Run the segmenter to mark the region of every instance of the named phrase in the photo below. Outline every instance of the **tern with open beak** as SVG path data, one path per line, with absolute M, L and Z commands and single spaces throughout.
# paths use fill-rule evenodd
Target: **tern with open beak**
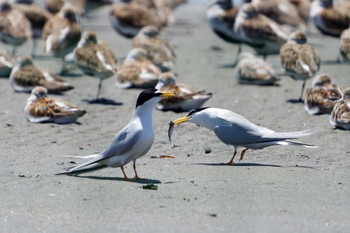
M 278 145 L 290 145 L 303 146 L 309 148 L 315 148 L 315 146 L 292 140 L 301 137 L 308 136 L 312 134 L 311 130 L 296 132 L 276 132 L 267 128 L 257 125 L 236 113 L 225 109 L 208 107 L 206 108 L 200 108 L 191 110 L 187 116 L 178 119 L 170 122 L 169 133 L 168 133 L 170 141 L 173 129 L 176 124 L 180 124 L 188 121 L 204 127 L 214 132 L 219 139 L 226 144 L 234 146 L 234 153 L 232 159 L 226 164 L 234 164 L 234 159 L 237 153 L 237 149 L 241 147 L 245 148 L 241 151 L 240 160 L 242 160 L 246 151 L 249 149 L 262 149 L 269 146 Z
M 134 112 L 128 124 L 116 134 L 109 146 L 101 153 L 84 157 L 91 159 L 62 173 L 56 175 L 60 175 L 64 174 L 69 175 L 76 175 L 108 167 L 120 167 L 122 171 L 125 180 L 129 179 L 128 178 L 124 170 L 124 166 L 133 160 L 133 167 L 135 174 L 135 179 L 141 178 L 137 175 L 136 166 L 136 159 L 137 159 L 145 155 L 150 149 L 154 140 L 154 135 L 152 121 L 152 114 L 156 104 L 161 98 L 172 96 L 175 94 L 171 92 L 161 92 L 155 89 L 145 89 L 140 94 L 137 100 Z

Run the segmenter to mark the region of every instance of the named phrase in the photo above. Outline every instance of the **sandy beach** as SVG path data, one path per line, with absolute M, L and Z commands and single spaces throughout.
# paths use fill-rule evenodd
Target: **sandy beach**
M 115 87 L 115 78 L 104 80 L 100 96 L 117 101 L 119 105 L 90 104 L 83 100 L 95 98 L 99 79 L 82 75 L 77 69 L 73 75 L 64 77 L 76 88 L 61 96 L 57 96 L 86 109 L 87 114 L 80 119 L 78 124 L 61 125 L 53 124 L 34 124 L 26 121 L 23 110 L 29 94 L 14 92 L 7 78 L 0 78 L 0 154 L 0 232 L 154 232 L 239 232 L 243 233 L 258 232 L 350 232 L 350 153 L 349 132 L 332 128 L 328 121 L 328 115 L 309 116 L 302 105 L 288 102 L 299 97 L 302 83 L 283 76 L 277 86 L 238 85 L 234 75 L 235 69 L 228 66 L 234 62 L 237 47 L 223 41 L 212 32 L 205 17 L 206 3 L 196 0 L 181 6 L 175 10 L 175 23 L 165 29 L 164 34 L 174 45 L 177 55 L 175 72 L 178 76 L 178 81 L 192 84 L 198 89 L 204 89 L 214 94 L 205 106 L 225 108 L 238 113 L 255 123 L 277 131 L 297 131 L 311 129 L 317 131 L 311 136 L 300 140 L 318 146 L 316 150 L 300 147 L 270 147 L 263 150 L 248 151 L 244 159 L 233 166 L 223 164 L 231 158 L 234 149 L 220 142 L 213 132 L 190 123 L 176 127 L 170 145 L 167 134 L 169 121 L 185 115 L 180 113 L 154 111 L 153 117 L 155 140 L 152 148 L 147 155 L 137 161 L 139 174 L 147 179 L 135 181 L 124 181 L 120 169 L 106 169 L 74 177 L 53 175 L 79 163 L 79 159 L 65 157 L 64 155 L 80 156 L 99 153 L 108 145 L 115 134 L 127 124 L 134 108 L 139 89 L 122 90 Z M 350 86 L 350 64 L 336 64 L 332 62 L 337 58 L 339 43 L 338 39 L 323 36 L 312 27 L 309 43 L 318 50 L 324 62 L 319 73 L 329 73 L 340 87 Z M 97 32 L 99 39 L 106 41 L 113 49 L 119 59 L 125 57 L 131 46 L 131 40 L 125 39 L 113 30 L 108 19 L 108 5 L 89 11 L 83 22 L 83 29 Z M 60 61 L 53 59 L 36 59 L 35 64 L 54 71 L 60 69 Z M 279 56 L 269 56 L 267 59 L 277 71 L 281 71 Z M 17 52 L 21 54 L 30 53 L 32 43 L 28 42 Z M 128 175 L 133 176 L 132 164 L 125 167 Z M 157 190 L 144 189 L 145 185 L 156 184 Z M 172 155 L 174 159 L 159 159 L 160 155 Z M 248 47 L 244 46 L 243 51 L 253 51 Z M 310 79 L 305 87 L 312 85 Z

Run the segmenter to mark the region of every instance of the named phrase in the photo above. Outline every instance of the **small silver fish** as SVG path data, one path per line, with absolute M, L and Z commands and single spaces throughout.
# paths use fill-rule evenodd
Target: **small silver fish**
M 169 141 L 171 144 L 171 137 L 174 130 L 174 127 L 175 125 L 173 121 L 171 121 L 169 122 L 169 126 L 168 133 Z

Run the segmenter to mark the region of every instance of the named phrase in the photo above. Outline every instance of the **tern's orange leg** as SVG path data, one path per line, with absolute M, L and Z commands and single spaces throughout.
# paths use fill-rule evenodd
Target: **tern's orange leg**
M 245 154 L 248 149 L 249 148 L 245 148 L 241 153 L 240 158 L 240 162 L 242 160 Z
M 124 168 L 122 165 L 121 168 L 124 178 L 124 180 L 128 180 L 129 179 L 126 174 L 124 170 Z
M 237 153 L 237 152 L 235 149 L 233 156 L 230 161 L 225 164 L 231 164 L 231 165 L 235 163 L 233 161 Z
M 134 180 L 135 178 L 136 180 L 139 179 L 145 179 L 143 177 L 139 177 L 136 169 L 136 160 L 133 160 L 133 167 L 135 174 Z

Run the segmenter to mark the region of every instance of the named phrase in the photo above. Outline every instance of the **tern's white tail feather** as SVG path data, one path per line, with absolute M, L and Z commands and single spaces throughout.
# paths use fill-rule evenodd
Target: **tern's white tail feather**
M 94 154 L 90 155 L 80 156 L 68 155 L 64 155 L 64 157 L 72 158 L 87 159 L 91 159 L 96 157 L 100 154 Z
M 268 138 L 283 139 L 295 139 L 297 138 L 309 136 L 315 132 L 314 130 L 304 130 L 306 131 L 290 132 L 281 132 L 283 133 L 276 132 L 272 134 L 264 135 L 264 138 Z

